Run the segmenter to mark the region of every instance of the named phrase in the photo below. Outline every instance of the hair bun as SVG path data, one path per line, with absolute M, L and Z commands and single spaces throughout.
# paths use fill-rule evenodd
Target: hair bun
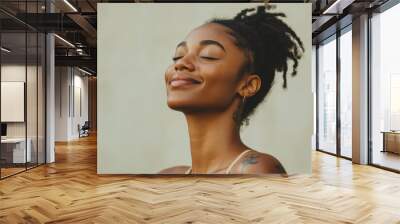
M 272 86 L 276 72 L 282 72 L 283 76 L 283 88 L 287 88 L 287 82 L 288 60 L 293 61 L 291 76 L 297 75 L 298 60 L 303 56 L 304 48 L 302 41 L 292 29 L 278 17 L 286 17 L 285 13 L 272 13 L 265 11 L 271 9 L 264 6 L 259 6 L 255 8 L 249 8 L 241 10 L 233 19 L 214 19 L 209 22 L 216 23 L 225 26 L 232 31 L 228 33 L 233 36 L 235 40 L 235 44 L 246 52 L 250 57 L 247 64 L 243 70 L 245 72 L 250 72 L 259 75 L 262 81 L 260 90 L 253 96 L 249 98 L 243 111 L 242 121 L 252 114 L 257 105 L 262 102 Z M 248 13 L 256 10 L 255 13 Z

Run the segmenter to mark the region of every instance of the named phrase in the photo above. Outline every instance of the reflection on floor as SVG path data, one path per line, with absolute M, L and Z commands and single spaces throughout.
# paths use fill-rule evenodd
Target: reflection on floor
M 341 155 L 345 157 L 352 158 L 352 149 L 350 148 L 341 148 Z
M 24 168 L 1 168 L 1 177 L 3 178 L 11 175 L 25 170 L 25 166 Z
M 0 171 L 1 175 L 0 177 L 3 178 L 4 178 L 11 175 L 24 171 L 33 167 L 37 166 L 37 164 L 35 163 L 27 163 L 25 167 L 25 164 L 1 164 L 2 167 Z
M 389 152 L 374 151 L 373 158 L 373 164 L 375 164 L 393 169 L 395 169 L 400 171 L 400 155 L 398 154 L 393 153 Z

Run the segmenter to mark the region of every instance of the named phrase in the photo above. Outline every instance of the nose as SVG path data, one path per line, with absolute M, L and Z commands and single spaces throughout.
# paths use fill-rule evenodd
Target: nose
M 191 71 L 195 70 L 193 69 L 195 68 L 190 56 L 191 55 L 186 55 L 181 58 L 177 60 L 174 66 L 174 69 L 177 71 L 186 70 Z

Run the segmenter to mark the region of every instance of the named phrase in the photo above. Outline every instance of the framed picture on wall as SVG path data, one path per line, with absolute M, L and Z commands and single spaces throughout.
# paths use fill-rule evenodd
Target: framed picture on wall
M 1 84 L 1 122 L 24 122 L 24 115 L 25 109 L 24 111 L 25 93 L 25 82 L 10 82 L 2 81 Z

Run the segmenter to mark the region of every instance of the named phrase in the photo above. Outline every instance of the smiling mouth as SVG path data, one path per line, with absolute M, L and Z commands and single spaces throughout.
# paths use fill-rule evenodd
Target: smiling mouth
M 202 82 L 192 79 L 174 79 L 170 81 L 170 86 L 173 87 L 179 87 L 195 85 L 199 84 Z

